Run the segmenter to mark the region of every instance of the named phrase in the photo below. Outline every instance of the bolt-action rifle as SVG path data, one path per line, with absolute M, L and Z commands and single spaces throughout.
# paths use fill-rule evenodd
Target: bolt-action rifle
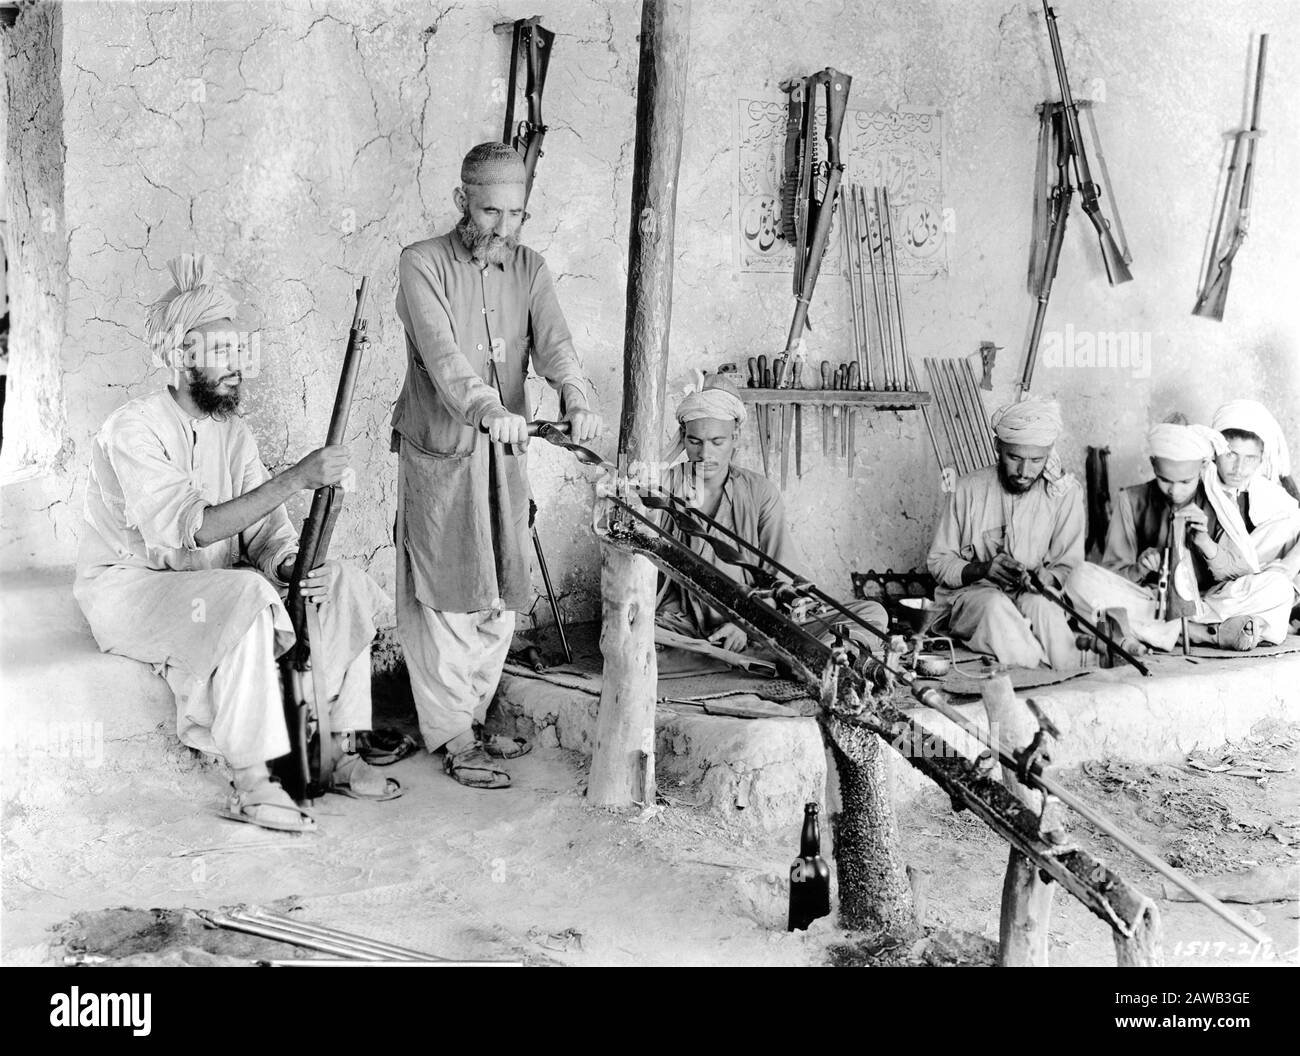
M 315 490 L 311 506 L 300 535 L 298 551 L 285 603 L 296 638 L 294 645 L 279 658 L 290 753 L 277 761 L 276 771 L 284 788 L 299 804 L 318 798 L 329 787 L 333 762 L 327 696 L 324 690 L 321 665 L 312 663 L 312 635 L 319 627 L 314 604 L 310 606 L 301 594 L 301 583 L 307 574 L 326 560 L 333 528 L 343 501 L 343 489 L 338 485 L 326 485 Z M 363 278 L 356 294 L 355 308 L 325 446 L 343 444 L 362 353 L 366 342 L 364 310 L 369 279 Z

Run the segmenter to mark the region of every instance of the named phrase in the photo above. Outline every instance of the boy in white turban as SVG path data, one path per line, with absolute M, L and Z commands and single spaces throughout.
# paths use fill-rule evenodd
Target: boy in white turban
M 1222 405 L 1214 415 L 1213 428 L 1222 433 L 1229 450 L 1216 458 L 1219 480 L 1229 498 L 1236 503 L 1262 566 L 1274 566 L 1287 572 L 1300 595 L 1300 506 L 1297 502 L 1287 443 L 1279 425 L 1266 408 L 1253 400 L 1235 400 Z
M 787 530 L 780 491 L 763 475 L 732 463 L 734 448 L 746 416 L 745 406 L 726 379 L 717 374 L 709 376 L 701 390 L 688 394 L 677 407 L 676 417 L 679 424 L 678 451 L 685 451 L 686 461 L 670 467 L 661 483 L 664 488 L 715 519 L 792 571 L 798 571 L 798 557 Z M 664 628 L 739 652 L 750 646 L 745 631 L 673 581 L 666 579 L 657 598 L 656 622 Z M 684 544 L 740 584 L 752 585 L 749 573 L 721 560 L 704 540 L 684 534 L 666 514 L 659 513 L 656 518 Z M 883 632 L 888 618 L 882 606 L 872 600 L 856 600 L 846 606 Z M 816 612 L 803 624 L 811 633 L 829 642 L 833 636 L 832 624 L 844 621 L 841 615 Z M 849 625 L 849 630 L 864 638 L 868 633 Z M 745 560 L 759 563 L 759 558 L 748 554 Z
M 1110 526 L 1102 566 L 1082 564 L 1066 587 L 1078 604 L 1098 612 L 1111 607 L 1126 608 L 1134 633 L 1147 644 L 1162 650 L 1172 649 L 1179 638 L 1180 621 L 1160 619 L 1155 593 L 1171 531 L 1185 534 L 1186 560 L 1169 577 L 1169 588 L 1189 609 L 1189 639 L 1195 643 L 1245 651 L 1262 642 L 1276 644 L 1284 639 L 1294 591 L 1286 576 L 1274 569 L 1263 571 L 1236 502 L 1225 492 L 1214 460 L 1230 450 L 1221 434 L 1204 426 L 1165 423 L 1154 427 L 1147 436 L 1154 480 L 1121 491 Z
M 960 478 L 941 516 L 926 564 L 937 583 L 936 600 L 946 612 L 948 631 L 974 651 L 994 655 L 1001 664 L 1013 667 L 1071 669 L 1080 665 L 1078 645 L 1063 612 L 1051 601 L 1022 587 L 1024 573 L 1031 569 L 1059 588 L 1083 561 L 1086 523 L 1082 489 L 1074 477 L 1063 472 L 1054 448 L 1063 425 L 1057 403 L 1030 398 L 1005 408 L 993 419 L 998 463 Z
M 171 387 L 132 400 L 110 415 L 93 442 L 74 592 L 101 649 L 153 664 L 175 692 L 178 737 L 192 748 L 223 756 L 233 771 L 229 816 L 269 828 L 305 832 L 315 823 L 269 775 L 267 763 L 290 751 L 276 658 L 294 643 L 291 624 L 280 595 L 292 573 L 299 543 L 282 504 L 297 492 L 340 482 L 349 464 L 343 447 L 321 448 L 273 478 L 261 461 L 251 432 L 236 414 L 244 366 L 232 298 L 208 277 L 205 258 L 186 255 L 169 263 L 176 285 L 148 310 L 147 331 L 155 353 L 174 369 Z M 303 594 L 319 613 L 320 637 L 311 647 L 331 709 L 335 789 L 360 798 L 391 799 L 400 791 L 356 755 L 354 733 L 370 729 L 370 643 L 375 633 L 374 615 L 389 603 L 380 588 L 361 570 L 329 561 L 307 575 Z

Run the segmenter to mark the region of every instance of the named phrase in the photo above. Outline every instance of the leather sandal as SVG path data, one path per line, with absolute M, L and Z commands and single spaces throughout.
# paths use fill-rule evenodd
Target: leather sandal
M 511 777 L 509 773 L 494 763 L 480 742 L 475 742 L 472 746 L 455 753 L 448 751 L 444 759 L 444 770 L 456 781 L 469 787 L 488 789 L 505 788 L 511 786 Z

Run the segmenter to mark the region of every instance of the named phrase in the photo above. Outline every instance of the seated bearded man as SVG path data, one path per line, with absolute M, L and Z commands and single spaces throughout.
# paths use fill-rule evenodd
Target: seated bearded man
M 1229 449 L 1215 458 L 1219 479 L 1230 500 L 1236 503 L 1261 565 L 1285 571 L 1300 595 L 1300 507 L 1292 479 L 1288 445 L 1278 423 L 1266 408 L 1252 400 L 1234 400 L 1221 406 L 1215 413 L 1211 427 L 1221 433 Z
M 787 568 L 797 572 L 798 559 L 787 530 L 780 491 L 760 473 L 736 465 L 732 460 L 746 414 L 744 404 L 725 378 L 711 374 L 702 390 L 687 395 L 678 407 L 679 453 L 684 450 L 687 460 L 671 466 L 662 482 L 664 489 L 705 513 Z M 751 645 L 744 630 L 672 580 L 666 580 L 657 597 L 656 623 L 667 630 L 708 641 L 730 651 L 743 652 Z M 655 518 L 682 543 L 746 588 L 753 585 L 751 573 L 722 561 L 706 541 L 686 534 L 666 513 L 658 512 Z M 836 627 L 843 624 L 854 638 L 869 638 L 871 633 L 856 627 L 840 613 L 827 607 L 808 613 L 799 623 L 822 642 L 832 642 Z M 855 599 L 844 606 L 882 633 L 887 627 L 887 613 L 878 602 Z M 761 563 L 756 555 L 746 554 L 746 560 Z
M 290 751 L 276 658 L 295 642 L 282 597 L 294 567 L 299 542 L 282 504 L 296 492 L 340 482 L 349 466 L 343 447 L 322 447 L 274 478 L 266 471 L 250 431 L 237 414 L 242 378 L 233 298 L 207 277 L 205 258 L 186 255 L 169 263 L 176 286 L 150 308 L 146 327 L 152 344 L 174 367 L 171 387 L 131 400 L 109 416 L 93 442 L 74 592 L 101 649 L 153 665 L 174 690 L 178 736 L 188 747 L 222 756 L 234 772 L 227 815 L 268 828 L 305 832 L 316 825 L 271 778 L 266 764 Z M 354 733 L 370 729 L 370 649 L 376 613 L 391 604 L 376 583 L 359 569 L 329 561 L 307 574 L 302 593 L 318 615 L 319 635 L 313 632 L 312 659 L 330 707 L 334 789 L 362 798 L 392 799 L 400 790 L 356 755 Z
M 1055 402 L 1029 399 L 1004 409 L 993 419 L 998 463 L 960 478 L 939 521 L 927 564 L 937 583 L 936 598 L 940 612 L 935 628 L 942 628 L 945 616 L 949 634 L 976 652 L 993 655 L 1001 664 L 1015 667 L 1069 669 L 1080 667 L 1079 650 L 1064 613 L 1053 602 L 1023 587 L 1025 572 L 1033 569 L 1046 581 L 1060 588 L 1084 558 L 1085 516 L 1082 490 L 1076 478 L 1063 472 L 1054 448 L 1062 428 L 1059 408 Z
M 1294 591 L 1286 575 L 1275 569 L 1263 571 L 1237 504 L 1223 489 L 1215 459 L 1230 450 L 1221 434 L 1204 426 L 1167 423 L 1155 426 L 1147 435 L 1154 480 L 1121 490 L 1109 528 L 1103 566 L 1082 564 L 1066 586 L 1071 597 L 1082 607 L 1100 611 L 1110 608 L 1125 608 L 1135 636 L 1159 650 L 1171 650 L 1179 638 L 1182 621 L 1169 615 L 1179 610 L 1187 617 L 1189 641 L 1193 643 L 1245 651 L 1262 642 L 1277 644 L 1284 639 Z M 1163 568 L 1167 568 L 1167 592 L 1173 603 L 1160 612 L 1157 600 Z

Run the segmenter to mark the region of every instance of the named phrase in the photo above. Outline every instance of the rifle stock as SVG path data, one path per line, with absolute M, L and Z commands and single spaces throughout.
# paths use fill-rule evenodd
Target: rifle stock
M 277 768 L 285 790 L 300 804 L 322 794 L 321 775 L 329 748 L 320 732 L 326 701 L 315 700 L 306 687 L 306 674 L 311 668 L 311 648 L 306 601 L 302 595 L 301 582 L 307 574 L 326 560 L 334 525 L 342 504 L 342 489 L 333 484 L 317 488 L 299 538 L 299 548 L 285 602 L 295 634 L 295 644 L 279 658 L 286 718 L 291 746 L 287 764 Z M 369 279 L 361 279 L 341 373 L 325 446 L 336 446 L 344 441 L 367 323 L 363 315 Z M 311 728 L 314 719 L 318 726 L 314 737 Z

